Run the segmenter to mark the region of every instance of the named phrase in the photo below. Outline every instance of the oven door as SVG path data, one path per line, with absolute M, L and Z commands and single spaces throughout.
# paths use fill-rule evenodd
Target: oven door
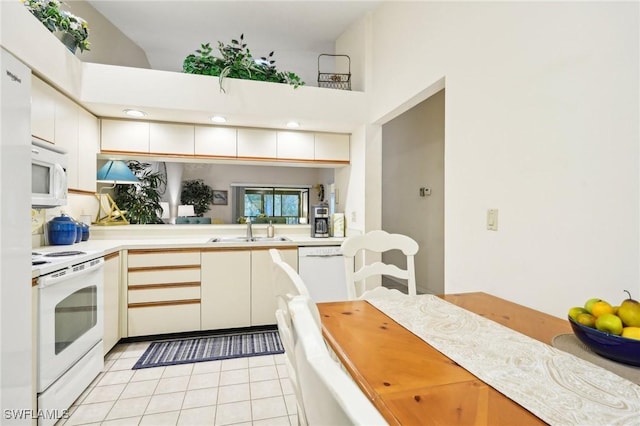
M 39 345 L 38 356 L 38 392 L 42 392 L 78 361 L 103 339 L 103 258 L 90 261 L 39 278 L 38 341 Z

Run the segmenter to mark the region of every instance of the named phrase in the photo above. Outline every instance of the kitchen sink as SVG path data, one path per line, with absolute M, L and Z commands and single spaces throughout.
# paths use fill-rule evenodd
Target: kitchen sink
M 254 238 L 241 237 L 216 237 L 212 238 L 207 242 L 212 243 L 245 243 L 254 242 L 258 243 L 263 242 L 286 242 L 291 241 L 288 237 L 252 237 Z

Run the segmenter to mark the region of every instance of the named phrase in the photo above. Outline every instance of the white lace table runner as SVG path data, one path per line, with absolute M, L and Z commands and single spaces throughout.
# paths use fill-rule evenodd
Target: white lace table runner
M 640 386 L 586 361 L 541 342 L 431 295 L 386 298 L 375 296 L 366 299 L 372 304 L 410 331 L 473 374 L 547 423 L 555 425 L 640 425 Z

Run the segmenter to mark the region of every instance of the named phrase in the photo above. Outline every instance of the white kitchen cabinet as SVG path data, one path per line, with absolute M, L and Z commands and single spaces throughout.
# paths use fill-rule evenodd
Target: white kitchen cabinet
M 120 338 L 119 308 L 120 304 L 120 252 L 114 252 L 105 256 L 104 269 L 104 294 L 103 298 L 104 308 L 104 333 L 103 338 L 104 354 L 108 353 L 116 344 Z
M 259 159 L 270 158 L 275 159 L 277 156 L 277 139 L 275 130 L 259 129 L 251 129 L 241 128 L 237 130 L 237 156 L 239 157 L 251 159 Z
M 200 290 L 201 278 L 199 249 L 141 249 L 128 251 L 127 262 L 127 324 L 129 337 L 200 330 Z
M 194 148 L 195 155 L 222 157 L 237 157 L 237 132 L 236 128 L 208 126 L 201 126 L 195 125 Z
M 96 160 L 99 149 L 99 122 L 97 118 L 89 112 L 79 107 L 78 114 L 77 176 L 77 184 L 76 189 L 94 193 L 96 190 Z
M 202 251 L 202 257 L 201 311 L 201 326 L 202 330 L 244 327 L 251 325 L 251 272 L 252 254 L 249 248 L 237 249 L 232 250 L 222 248 Z
M 252 249 L 251 276 L 251 325 L 254 326 L 272 324 L 276 324 L 275 312 L 278 307 L 278 303 L 274 292 L 273 263 L 268 248 Z M 279 248 L 283 260 L 290 265 L 297 271 L 297 248 Z
M 277 159 L 284 159 L 314 160 L 314 134 L 305 132 L 283 131 L 277 131 Z
M 37 137 L 53 143 L 57 146 L 66 150 L 68 159 L 67 170 L 68 186 L 70 190 L 76 190 L 94 193 L 96 189 L 95 179 L 96 175 L 96 155 L 99 149 L 99 128 L 97 118 L 67 97 L 36 77 L 32 77 L 33 86 L 31 119 L 32 123 L 32 134 Z
M 349 162 L 350 158 L 350 136 L 346 134 L 316 133 L 315 136 L 315 155 L 314 159 L 320 161 L 330 161 Z
M 149 154 L 149 133 L 150 123 L 141 121 L 101 119 L 101 150 L 106 151 L 127 152 L 142 153 Z
M 67 159 L 68 163 L 67 172 L 68 187 L 74 189 L 78 187 L 78 164 L 79 160 L 78 149 L 78 138 L 79 108 L 77 104 L 59 93 L 56 97 L 55 122 L 54 143 L 67 151 Z
M 40 79 L 32 75 L 31 112 L 31 129 L 32 135 L 46 141 L 54 143 L 55 133 L 55 126 L 56 90 Z
M 149 152 L 153 154 L 167 154 L 190 155 L 194 155 L 194 126 L 186 124 L 160 123 L 149 123 Z

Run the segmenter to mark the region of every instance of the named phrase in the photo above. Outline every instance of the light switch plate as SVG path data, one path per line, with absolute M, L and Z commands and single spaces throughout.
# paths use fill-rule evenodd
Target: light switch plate
M 487 230 L 497 231 L 498 229 L 498 209 L 491 209 L 487 210 Z

